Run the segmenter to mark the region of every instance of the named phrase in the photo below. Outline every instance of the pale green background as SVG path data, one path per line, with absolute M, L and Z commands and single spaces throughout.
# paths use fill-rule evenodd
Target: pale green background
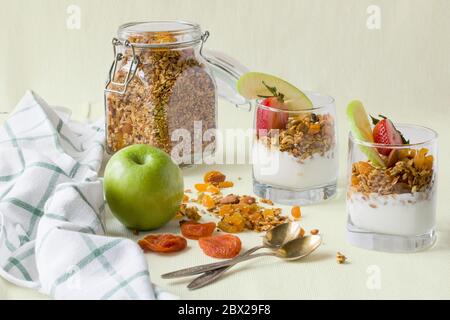
M 111 40 L 120 24 L 131 21 L 171 19 L 195 20 L 212 33 L 207 45 L 211 49 L 221 50 L 236 58 L 251 69 L 277 74 L 302 88 L 328 93 L 335 97 L 340 119 L 344 120 L 344 110 L 347 103 L 354 98 L 361 99 L 370 111 L 386 114 L 398 121 L 421 124 L 442 131 L 449 124 L 443 119 L 450 119 L 450 18 L 450 0 L 383 0 L 379 1 L 357 0 L 183 0 L 11 0 L 2 2 L 0 13 L 0 111 L 11 110 L 27 88 L 31 88 L 53 105 L 71 106 L 79 116 L 87 114 L 89 105 L 101 103 L 103 86 L 112 58 Z M 222 104 L 220 111 L 220 127 L 246 127 L 251 124 L 251 114 L 236 114 L 229 104 Z M 370 30 L 366 27 L 367 7 L 373 4 L 379 5 L 382 12 L 381 30 Z M 66 28 L 67 9 L 72 3 L 81 7 L 81 30 L 70 30 Z M 449 155 L 450 143 L 441 142 L 441 152 Z M 343 139 L 347 131 L 346 122 L 341 120 L 340 132 Z M 91 116 L 98 116 L 102 112 L 98 107 Z M 450 169 L 447 165 L 441 169 L 449 175 Z
M 345 215 L 342 195 L 332 203 L 310 208 L 305 223 L 328 231 L 328 247 L 323 251 L 332 256 L 337 249 L 346 251 L 354 262 L 342 269 L 331 260 L 295 267 L 282 264 L 274 272 L 268 260 L 252 273 L 242 272 L 226 278 L 217 285 L 192 294 L 183 288 L 185 283 L 159 283 L 183 297 L 198 298 L 232 297 L 245 298 L 417 298 L 450 298 L 450 228 L 448 197 L 450 190 L 450 129 L 450 17 L 450 0 L 286 0 L 282 1 L 264 0 L 239 1 L 235 0 L 141 0 L 137 1 L 101 0 L 2 0 L 0 15 L 0 111 L 11 110 L 26 90 L 30 87 L 52 104 L 72 107 L 77 118 L 101 116 L 102 89 L 112 57 L 111 40 L 121 23 L 140 20 L 180 19 L 198 22 L 212 33 L 207 45 L 211 49 L 221 50 L 236 58 L 251 69 L 277 74 L 302 88 L 328 93 L 335 97 L 340 122 L 341 178 L 345 175 L 346 125 L 344 114 L 346 103 L 355 98 L 363 100 L 371 112 L 385 114 L 398 121 L 420 124 L 434 128 L 440 135 L 440 174 L 438 216 L 439 244 L 431 251 L 414 255 L 391 255 L 364 251 L 346 246 L 344 237 Z M 228 103 L 220 103 L 220 128 L 237 127 L 246 128 L 251 125 L 251 113 L 236 112 Z M 150 256 L 153 281 L 160 282 L 158 274 L 169 269 L 186 266 L 185 257 L 174 258 L 170 261 Z M 373 264 L 381 265 L 385 280 L 382 290 L 368 290 L 365 284 L 367 267 Z M 379 5 L 382 11 L 381 30 L 367 30 L 367 7 L 373 4 Z M 34 293 L 8 285 L 0 278 L 0 298 L 37 297 Z M 71 3 L 81 7 L 81 30 L 66 29 L 67 8 Z M 246 180 L 237 189 L 242 192 L 251 192 L 249 168 L 241 173 L 234 171 L 232 175 L 242 174 Z M 187 172 L 187 182 L 192 183 L 198 180 L 197 172 Z M 314 272 L 302 280 L 302 268 Z M 291 278 L 299 280 L 295 287 L 288 285 Z M 284 283 L 281 287 L 274 281 L 277 277 Z M 205 259 L 195 250 L 195 259 Z M 234 288 L 238 283 L 245 284 L 242 289 Z M 254 237 L 248 243 L 260 241 Z M 299 271 L 297 278 L 291 273 Z

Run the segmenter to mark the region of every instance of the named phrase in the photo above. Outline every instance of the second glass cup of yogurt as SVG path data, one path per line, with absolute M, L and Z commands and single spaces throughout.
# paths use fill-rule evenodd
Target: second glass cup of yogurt
M 436 223 L 437 147 L 437 133 L 431 129 L 415 125 L 394 124 L 387 118 L 380 120 L 376 126 L 372 129 L 364 130 L 363 122 L 369 125 L 360 103 L 359 109 L 360 115 L 356 123 L 361 128 L 350 134 L 349 149 L 349 163 L 347 201 L 347 210 L 348 216 L 347 231 L 350 244 L 367 249 L 394 252 L 412 252 L 429 247 L 436 241 L 435 227 Z M 394 140 L 389 144 L 376 142 L 380 135 L 385 136 L 387 140 Z M 370 139 L 371 130 L 373 130 L 373 139 L 360 140 L 367 135 Z
M 262 99 L 257 101 L 256 106 L 254 127 L 255 133 L 253 144 L 253 167 L 254 189 L 255 194 L 281 204 L 294 205 L 307 205 L 327 200 L 336 194 L 338 167 L 336 115 L 334 99 L 330 96 L 311 92 L 304 92 L 314 106 L 307 109 L 292 111 L 267 106 Z

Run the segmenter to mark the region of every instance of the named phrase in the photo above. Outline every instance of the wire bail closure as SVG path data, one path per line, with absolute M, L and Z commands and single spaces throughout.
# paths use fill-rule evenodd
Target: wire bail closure
M 203 51 L 204 45 L 208 39 L 210 35 L 209 31 L 205 31 L 202 35 L 200 39 L 201 39 L 200 55 L 203 57 L 204 57 L 203 55 Z
M 111 66 L 108 79 L 104 89 L 105 93 L 116 93 L 122 95 L 126 92 L 130 83 L 134 77 L 136 73 L 138 64 L 139 64 L 139 59 L 136 54 L 134 45 L 127 40 L 123 42 L 116 38 L 115 37 L 112 41 L 114 57 L 114 60 Z M 117 69 L 118 64 L 124 57 L 122 53 L 117 53 L 117 46 L 122 45 L 127 48 L 131 48 L 132 52 L 132 60 L 124 82 L 115 82 L 114 80 L 116 75 Z M 108 87 L 111 85 L 122 87 L 122 90 L 115 90 Z

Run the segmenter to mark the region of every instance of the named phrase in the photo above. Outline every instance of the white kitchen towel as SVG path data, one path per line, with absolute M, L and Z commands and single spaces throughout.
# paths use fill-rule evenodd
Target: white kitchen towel
M 101 166 L 104 154 L 104 129 L 102 124 L 93 125 L 70 122 L 69 116 L 52 108 L 33 92 L 27 92 L 0 131 L 0 275 L 15 284 L 36 289 L 57 299 L 151 299 L 167 297 L 166 293 L 153 287 L 150 281 L 146 260 L 140 248 L 131 240 L 105 236 L 105 206 L 102 183 L 97 174 Z

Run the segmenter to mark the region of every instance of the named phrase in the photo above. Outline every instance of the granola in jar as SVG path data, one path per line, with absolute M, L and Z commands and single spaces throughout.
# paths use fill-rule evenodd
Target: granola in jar
M 135 144 L 148 144 L 159 148 L 189 164 L 206 150 L 213 154 L 215 144 L 214 133 L 210 139 L 204 139 L 205 133 L 216 128 L 216 108 L 218 95 L 212 69 L 215 67 L 213 60 L 206 61 L 202 52 L 203 45 L 209 33 L 202 33 L 198 25 L 186 22 L 161 22 L 131 23 L 119 27 L 118 38 L 113 40 L 115 58 L 105 90 L 105 101 L 107 144 L 107 152 L 112 154 L 127 146 Z M 222 60 L 227 58 L 222 54 Z M 239 74 L 237 70 L 232 74 Z

